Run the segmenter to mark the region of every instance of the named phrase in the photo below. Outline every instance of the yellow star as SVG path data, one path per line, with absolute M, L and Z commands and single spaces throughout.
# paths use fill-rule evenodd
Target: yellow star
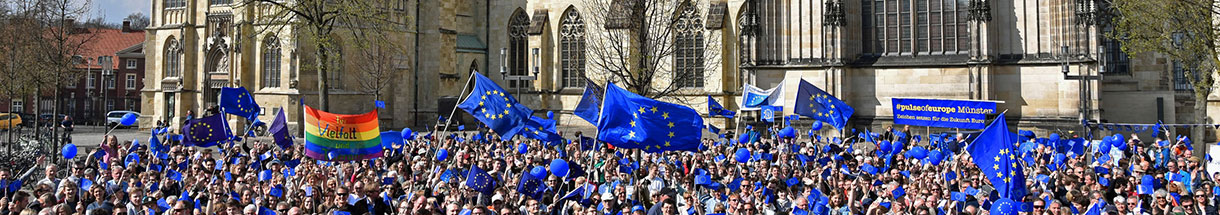
M 671 146 L 670 141 L 665 141 L 665 142 L 664 146 L 668 147 Z
M 634 127 L 636 126 L 636 120 L 635 122 L 634 120 L 629 123 L 632 127 Z
M 999 169 L 999 165 L 998 164 L 994 164 L 993 166 L 993 170 L 994 169 L 998 170 Z
M 642 114 L 643 113 L 645 113 L 645 109 L 644 107 L 640 107 L 638 110 L 638 112 Z
M 504 112 L 503 110 L 504 114 L 509 114 L 509 110 L 504 110 Z
M 490 114 L 485 113 L 485 118 L 491 118 Z
M 636 136 L 634 131 L 630 131 L 628 135 L 629 138 L 635 138 Z
M 655 106 L 651 108 L 651 111 L 654 113 L 658 111 L 658 110 Z
M 484 95 L 480 97 L 482 98 L 480 99 L 486 100 L 487 99 L 486 95 Z
M 1006 183 L 1009 183 L 1011 180 L 1011 178 L 1009 177 L 1005 177 L 1003 181 Z
M 1000 161 L 1000 157 L 996 156 L 997 157 L 994 157 L 995 162 L 999 162 Z
M 633 118 L 638 118 L 638 113 L 633 113 Z
M 483 106 L 484 104 L 483 100 L 482 102 L 481 100 L 478 104 L 478 106 Z
M 506 103 L 506 108 L 511 108 L 512 106 L 512 104 L 510 103 Z
M 996 172 L 996 177 L 1003 177 L 1003 175 L 1001 174 L 1002 173 Z
M 650 150 L 651 146 L 646 146 L 645 148 L 646 152 L 648 150 Z
M 809 107 L 812 108 L 815 106 L 813 104 L 809 104 Z M 813 111 L 816 112 L 816 110 Z
M 675 126 L 673 122 L 669 122 L 668 125 L 669 128 L 673 128 Z
M 1000 155 L 1006 154 L 1006 150 L 1005 149 L 1001 149 L 999 152 Z
M 1009 159 L 1012 160 L 1016 160 L 1015 157 L 1015 155 L 1011 154 L 1009 154 Z M 1014 164 L 1015 166 L 1015 163 Z
M 831 109 L 835 108 L 835 105 L 831 104 L 830 107 L 831 108 L 833 108 Z
M 815 95 L 811 95 L 810 100 L 816 100 L 817 96 Z
M 502 97 L 503 97 L 506 95 L 502 92 L 501 92 L 498 94 Z
M 668 134 L 668 138 L 669 137 L 671 138 L 675 136 L 674 132 L 669 132 Z
M 663 112 L 662 116 L 664 120 L 665 119 L 668 119 L 669 116 L 667 112 Z

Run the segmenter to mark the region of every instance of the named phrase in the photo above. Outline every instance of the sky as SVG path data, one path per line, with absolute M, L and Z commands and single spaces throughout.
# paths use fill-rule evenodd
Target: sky
M 90 18 L 99 16 L 104 17 L 104 20 L 109 23 L 120 24 L 127 15 L 137 12 L 141 12 L 147 16 L 150 16 L 151 2 L 152 0 L 91 0 L 92 8 L 90 12 Z

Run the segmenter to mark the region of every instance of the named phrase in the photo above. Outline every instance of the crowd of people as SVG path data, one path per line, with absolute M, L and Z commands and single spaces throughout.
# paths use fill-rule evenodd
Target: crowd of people
M 650 153 L 583 141 L 580 131 L 563 135 L 573 140 L 567 144 L 551 144 L 530 140 L 498 141 L 494 134 L 473 131 L 420 135 L 385 149 L 382 157 L 370 160 L 329 162 L 307 158 L 301 141 L 286 148 L 252 137 L 221 148 L 184 147 L 165 135 L 152 135 L 164 145 L 106 137 L 98 149 L 85 150 L 73 159 L 41 158 L 36 169 L 0 170 L 3 195 L 0 214 L 360 214 L 445 214 L 450 215 L 575 214 L 579 215 L 656 214 L 708 215 L 715 214 L 909 214 L 930 215 L 953 214 L 1006 214 L 992 209 L 999 200 L 996 189 L 965 150 L 970 143 L 965 135 L 917 135 L 908 128 L 887 130 L 844 138 L 805 137 L 788 139 L 765 135 L 755 138 L 724 137 L 704 139 L 705 151 Z M 1206 173 L 1204 162 L 1191 150 L 1184 150 L 1185 141 L 1158 137 L 1143 141 L 1137 134 L 1091 142 L 1086 154 L 1064 153 L 1052 141 L 1023 134 L 1023 141 L 1036 143 L 1016 151 L 1029 193 L 1014 200 L 1021 214 L 1217 214 L 1216 181 L 1220 173 Z M 491 192 L 475 191 L 467 180 L 471 170 L 478 168 L 492 176 Z M 522 179 L 528 176 L 543 176 L 542 195 L 524 195 Z M 567 162 L 571 171 L 538 175 L 537 167 L 548 168 L 557 158 Z M 1114 148 L 1102 154 L 1100 144 L 1113 144 Z M 909 152 L 917 148 L 930 150 L 913 157 Z M 741 148 L 749 152 L 746 160 L 737 155 Z M 30 176 L 35 170 L 43 173 L 39 179 Z

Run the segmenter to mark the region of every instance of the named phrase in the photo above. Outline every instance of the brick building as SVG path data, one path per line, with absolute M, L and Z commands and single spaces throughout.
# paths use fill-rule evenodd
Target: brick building
M 140 90 L 143 89 L 144 64 L 143 43 L 146 32 L 131 29 L 125 21 L 121 29 L 89 29 L 97 34 L 92 42 L 86 45 L 85 54 L 80 55 L 81 62 L 87 62 L 79 65 L 76 69 L 80 74 L 86 74 L 81 78 L 66 84 L 60 89 L 61 107 L 61 113 L 71 117 L 79 123 L 99 123 L 105 121 L 105 112 L 120 110 L 140 111 Z

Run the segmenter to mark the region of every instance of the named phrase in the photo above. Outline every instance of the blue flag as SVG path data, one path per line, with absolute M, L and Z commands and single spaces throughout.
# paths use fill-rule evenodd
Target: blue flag
M 286 120 L 286 116 L 282 107 L 272 122 L 268 130 L 272 135 L 274 143 L 284 150 L 288 150 L 292 146 L 293 142 L 293 138 L 290 134 L 287 125 Z
M 548 189 L 544 182 L 542 178 L 537 178 L 532 175 L 528 173 L 524 173 L 516 189 L 518 193 L 520 193 L 528 197 L 541 201 L 546 190 Z
M 519 133 L 523 126 L 530 121 L 530 117 L 533 111 L 523 105 L 519 104 L 517 100 L 505 90 L 481 74 L 475 73 L 475 86 L 470 95 L 458 107 L 462 109 L 473 116 L 492 130 L 501 135 L 502 140 L 508 140 Z
M 1001 198 L 1022 199 L 1028 192 L 1025 182 L 1025 176 L 1017 158 L 1016 148 L 1018 144 L 1009 130 L 1003 112 L 971 143 L 968 149 L 975 163 L 989 179 Z
M 774 122 L 775 114 L 775 112 L 780 111 L 776 109 L 780 108 L 782 107 L 777 106 L 773 106 L 765 105 L 761 107 L 761 114 L 760 118 L 764 121 L 769 122 Z
M 724 109 L 724 107 L 711 96 L 707 96 L 708 100 L 708 113 L 709 117 L 722 116 L 727 118 L 731 118 L 735 117 L 736 112 L 729 110 Z
M 219 106 L 222 112 L 239 116 L 249 119 L 253 119 L 259 114 L 260 108 L 258 104 L 254 100 L 250 92 L 243 87 L 233 88 L 225 87 L 221 89 L 219 97 Z
M 711 124 L 708 124 L 707 127 L 708 127 L 708 131 L 715 134 L 720 134 L 721 129 L 718 128 Z
M 828 123 L 841 131 L 846 125 L 848 120 L 854 112 L 854 109 L 842 101 L 810 83 L 802 79 L 799 85 L 794 110 L 796 114 L 812 118 L 819 121 Z
M 598 132 L 598 139 L 618 147 L 643 149 L 647 152 L 676 151 L 697 151 L 700 144 L 703 121 L 699 113 L 689 107 L 658 101 L 640 96 L 610 83 L 607 87 L 602 110 L 597 124 Z
M 580 101 L 574 110 L 574 114 L 592 124 L 596 124 L 600 113 L 602 98 L 605 89 L 586 78 L 586 83 L 584 91 Z
M 465 185 L 473 189 L 486 195 L 491 195 L 495 188 L 497 183 L 493 177 L 485 171 L 476 166 L 472 166 L 466 178 Z
M 531 116 L 529 121 L 526 121 L 520 134 L 528 138 L 540 140 L 547 144 L 547 146 L 553 146 L 562 142 L 563 140 L 561 136 L 557 134 L 557 131 L 555 125 L 556 124 L 555 120 L 547 119 L 535 116 Z
M 183 125 L 184 131 L 182 144 L 187 146 L 208 147 L 217 145 L 221 142 L 228 140 L 228 134 L 225 121 L 222 114 L 216 114 L 211 116 L 189 120 Z

